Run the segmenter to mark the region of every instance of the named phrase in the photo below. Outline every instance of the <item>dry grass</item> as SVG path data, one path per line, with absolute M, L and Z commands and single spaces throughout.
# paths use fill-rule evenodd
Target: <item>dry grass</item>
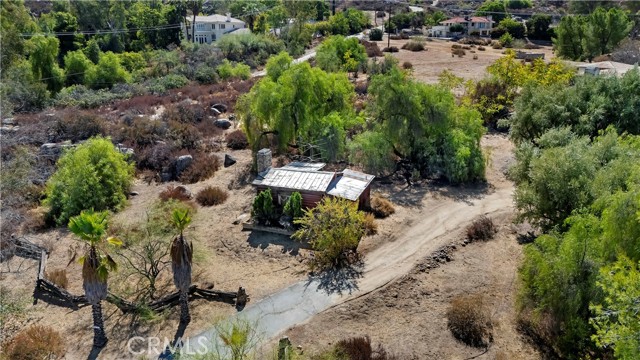
M 66 269 L 57 269 L 50 272 L 46 272 L 45 277 L 48 280 L 52 282 L 58 286 L 64 289 L 67 289 L 69 282 L 67 276 Z
M 377 43 L 364 40 L 360 40 L 360 42 L 365 48 L 368 57 L 379 57 L 383 55 L 383 54 L 379 47 Z
M 66 352 L 62 337 L 60 333 L 49 327 L 38 325 L 33 325 L 19 333 L 10 340 L 6 345 L 4 352 L 8 357 L 8 359 L 17 360 L 25 360 L 46 359 L 50 360 L 63 358 Z
M 492 329 L 493 327 L 488 308 L 482 296 L 480 295 L 462 295 L 454 298 L 451 303 L 446 315 L 448 320 L 448 327 L 455 338 L 470 346 L 481 347 L 487 347 L 493 340 Z
M 409 42 L 405 43 L 402 47 L 402 49 L 416 52 L 425 50 L 425 47 L 423 42 L 414 40 L 410 40 Z
M 248 140 L 245 134 L 242 130 L 238 129 L 226 135 L 227 147 L 234 150 L 238 150 L 245 149 L 249 145 Z
M 378 218 L 385 218 L 389 216 L 394 213 L 395 213 L 395 209 L 392 203 L 387 199 L 377 195 L 373 195 L 371 199 L 370 209 L 373 214 Z
M 384 52 L 395 53 L 399 51 L 398 47 L 394 46 L 390 46 L 392 47 L 386 47 L 381 51 Z
M 456 56 L 461 57 L 465 55 L 466 55 L 466 51 L 460 48 L 457 48 L 452 50 L 452 56 Z
M 480 240 L 481 241 L 487 241 L 493 239 L 497 232 L 497 228 L 492 220 L 486 216 L 482 216 L 467 227 L 466 231 L 467 239 L 471 242 Z
M 197 193 L 196 197 L 196 201 L 202 206 L 211 206 L 218 205 L 223 203 L 227 200 L 228 196 L 228 192 L 218 187 L 208 186 Z
M 336 344 L 334 353 L 332 358 L 348 360 L 396 360 L 397 357 L 388 353 L 384 347 L 380 344 L 378 346 L 374 351 L 369 336 L 361 336 L 341 340 Z
M 367 236 L 376 234 L 378 230 L 378 225 L 376 222 L 375 217 L 374 215 L 370 213 L 366 213 L 364 219 L 365 233 Z
M 192 184 L 212 177 L 221 165 L 221 161 L 216 155 L 203 153 L 197 153 L 193 155 L 193 161 L 189 167 L 180 175 L 179 180 L 184 183 Z
M 184 187 L 180 186 L 176 187 L 171 185 L 161 192 L 160 191 L 159 197 L 162 201 L 166 201 L 170 199 L 173 199 L 181 201 L 189 201 L 192 197 L 191 193 Z

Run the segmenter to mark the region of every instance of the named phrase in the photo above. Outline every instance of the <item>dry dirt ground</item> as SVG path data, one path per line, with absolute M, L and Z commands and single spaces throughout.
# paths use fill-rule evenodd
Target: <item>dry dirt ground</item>
M 390 45 L 398 47 L 399 52 L 391 54 L 399 60 L 401 65 L 405 62 L 410 62 L 413 66 L 413 74 L 416 79 L 428 83 L 437 83 L 439 74 L 446 69 L 450 70 L 454 74 L 467 80 L 481 80 L 486 74 L 486 68 L 503 55 L 504 49 L 494 49 L 489 46 L 485 46 L 485 51 L 480 51 L 475 47 L 471 49 L 475 54 L 466 49 L 466 56 L 460 57 L 451 55 L 451 46 L 456 42 L 434 39 L 425 43 L 426 50 L 417 52 L 400 49 L 408 40 L 391 40 Z M 542 47 L 541 49 L 529 50 L 522 50 L 528 52 L 544 53 L 547 60 L 553 58 L 553 53 L 551 47 Z M 382 41 L 376 42 L 381 49 L 387 46 L 387 36 L 385 35 Z M 478 59 L 474 60 L 472 55 L 478 55 Z
M 513 207 L 507 203 L 504 208 L 489 215 L 500 229 L 493 241 L 463 245 L 465 227 L 450 229 L 435 240 L 441 247 L 453 245 L 453 251 L 448 257 L 435 260 L 430 256 L 422 259 L 407 273 L 383 287 L 369 293 L 355 297 L 316 316 L 306 323 L 290 329 L 286 334 L 296 346 L 300 345 L 308 352 L 317 352 L 344 338 L 369 335 L 374 343 L 382 343 L 390 351 L 405 359 L 466 359 L 479 355 L 477 359 L 540 359 L 536 350 L 526 343 L 516 329 L 516 318 L 514 292 L 516 284 L 516 273 L 522 254 L 522 249 L 516 240 L 516 228 L 512 225 Z M 385 228 L 389 233 L 382 236 L 393 241 L 395 233 L 401 232 L 409 224 L 420 221 L 420 212 L 430 212 L 424 207 L 437 206 L 443 201 L 466 201 L 479 193 L 512 189 L 512 184 L 505 179 L 504 172 L 513 161 L 511 143 L 502 135 L 487 135 L 483 140 L 483 147 L 491 152 L 491 161 L 488 173 L 489 190 L 473 188 L 440 189 L 433 187 L 421 197 L 419 190 L 411 197 L 420 202 L 411 213 L 401 217 L 403 223 L 393 228 Z M 483 294 L 489 306 L 494 326 L 494 341 L 488 350 L 468 347 L 454 338 L 447 327 L 446 312 L 452 299 L 459 294 Z M 374 253 L 376 248 L 384 246 L 383 240 L 372 237 L 364 241 L 361 247 L 365 254 Z
M 232 224 L 241 214 L 249 213 L 254 191 L 250 184 L 229 188 L 229 198 L 224 204 L 212 207 L 199 207 L 185 235 L 194 242 L 194 268 L 193 283 L 203 285 L 214 284 L 216 289 L 235 291 L 242 285 L 254 301 L 303 278 L 306 268 L 302 260 L 305 250 L 299 250 L 295 243 L 284 242 L 282 238 L 265 234 L 252 234 L 241 230 L 241 225 Z M 37 261 L 15 257 L 9 261 L 1 264 L 0 284 L 10 289 L 26 307 L 25 314 L 3 325 L 3 339 L 7 339 L 20 328 L 35 323 L 51 326 L 64 334 L 67 345 L 67 359 L 86 358 L 92 342 L 92 322 L 90 306 L 76 311 L 43 303 L 32 306 L 29 298 L 32 294 L 38 265 Z M 157 336 L 172 339 L 178 323 L 179 308 L 175 308 L 160 315 L 153 321 L 143 321 L 132 316 L 123 316 L 115 306 L 105 302 L 103 306 L 109 343 L 100 356 L 105 359 L 126 358 L 124 351 L 128 339 L 133 336 Z M 77 247 L 78 241 L 65 230 L 54 230 L 29 238 L 52 249 L 46 270 L 66 269 L 69 280 L 68 290 L 74 294 L 83 294 L 81 283 L 81 266 L 76 260 L 67 265 L 71 257 L 70 249 Z M 126 209 L 113 217 L 112 226 L 121 226 L 142 221 L 149 207 L 158 200 L 158 193 L 170 184 L 148 185 L 138 179 L 132 189 L 140 194 L 131 198 Z M 219 318 L 237 311 L 232 305 L 201 300 L 191 301 L 192 319 L 186 333 L 187 337 L 209 327 Z M 239 162 L 234 166 L 220 169 L 213 178 L 186 187 L 194 193 L 208 185 L 220 186 L 225 189 L 239 178 L 244 178 L 251 161 L 249 150 L 229 151 Z M 132 284 L 121 275 L 125 271 L 121 269 L 110 278 L 110 291 L 120 295 L 129 291 Z M 165 270 L 159 295 L 175 291 L 171 279 L 170 267 Z M 217 153 L 222 158 L 225 153 Z

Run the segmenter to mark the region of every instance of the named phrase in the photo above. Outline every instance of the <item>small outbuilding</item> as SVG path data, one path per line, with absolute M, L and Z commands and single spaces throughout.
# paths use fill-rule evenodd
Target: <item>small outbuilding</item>
M 348 169 L 339 172 L 323 171 L 325 163 L 294 162 L 279 168 L 271 168 L 271 152 L 267 148 L 258 152 L 257 162 L 258 166 L 258 176 L 252 183 L 259 192 L 269 189 L 275 202 L 279 205 L 284 205 L 293 192 L 297 192 L 301 194 L 303 206 L 307 208 L 315 207 L 325 196 L 333 196 L 357 202 L 361 209 L 370 205 L 370 187 L 375 176 Z

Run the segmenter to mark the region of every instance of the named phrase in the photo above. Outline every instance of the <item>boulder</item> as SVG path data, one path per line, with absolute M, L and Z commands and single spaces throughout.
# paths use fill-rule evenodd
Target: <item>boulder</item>
M 251 218 L 250 214 L 246 213 L 243 213 L 234 220 L 232 224 L 237 225 L 245 222 Z
M 0 132 L 3 133 L 8 133 L 15 132 L 19 130 L 19 126 L 7 125 L 2 125 L 4 126 L 0 126 Z
M 175 162 L 176 176 L 177 177 L 179 177 L 185 169 L 189 167 L 193 161 L 193 157 L 190 155 L 185 155 L 178 157 Z
M 221 118 L 223 119 L 218 119 L 214 121 L 214 125 L 217 127 L 225 130 L 230 128 L 232 125 L 231 121 L 227 120 L 229 119 Z
M 215 115 L 219 115 L 223 113 L 221 112 L 215 108 L 212 107 L 211 110 Z
M 223 104 L 218 103 L 211 106 L 211 110 L 214 110 L 218 112 L 218 113 L 222 113 L 227 112 L 227 106 Z
M 116 148 L 117 148 L 120 153 L 127 155 L 132 156 L 134 155 L 134 151 L 132 148 L 128 148 L 126 147 L 122 144 L 117 144 Z
M 131 196 L 138 196 L 139 194 L 140 193 L 136 191 L 132 191 L 128 194 Z
M 64 149 L 74 147 L 70 142 L 65 142 L 61 143 L 46 143 L 40 146 L 40 155 L 46 157 L 57 159 L 62 153 Z
M 4 118 L 6 119 L 2 119 L 2 125 L 16 125 L 15 120 L 14 118 Z
M 229 154 L 225 154 L 224 162 L 224 166 L 225 168 L 233 165 L 238 161 L 230 155 Z

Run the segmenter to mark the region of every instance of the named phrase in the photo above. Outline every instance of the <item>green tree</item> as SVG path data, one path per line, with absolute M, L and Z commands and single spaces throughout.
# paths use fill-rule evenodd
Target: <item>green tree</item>
M 94 39 L 88 41 L 84 49 L 82 50 L 89 60 L 90 59 L 94 64 L 98 64 L 102 55 L 102 53 L 99 46 L 97 41 Z
M 270 57 L 266 64 L 267 77 L 268 75 L 275 83 L 283 73 L 291 67 L 293 59 L 287 52 L 283 51 L 278 54 L 274 56 Z
M 498 25 L 498 29 L 503 29 L 507 33 L 511 34 L 515 38 L 520 39 L 524 38 L 526 34 L 525 31 L 525 27 L 523 23 L 514 20 L 509 18 L 504 18 L 506 19 L 501 20 Z
M 318 48 L 316 54 L 316 61 L 319 67 L 325 71 L 334 72 L 343 70 L 349 72 L 357 72 L 360 65 L 366 62 L 367 58 L 366 51 L 356 38 L 346 38 L 339 35 L 335 35 L 325 40 Z
M 540 14 L 534 14 L 526 23 L 527 33 L 528 37 L 532 39 L 543 40 L 550 40 L 549 26 L 551 25 L 552 19 L 550 15 Z
M 99 89 L 102 88 L 109 88 L 118 83 L 126 83 L 131 80 L 131 76 L 121 64 L 120 58 L 115 54 L 111 52 L 107 52 L 102 55 L 97 65 L 91 68 L 86 75 L 86 83 L 93 88 Z
M 500 0 L 486 0 L 477 10 L 476 14 L 479 16 L 487 16 L 491 15 L 493 19 L 497 24 L 507 17 L 507 9 L 504 1 Z
M 106 210 L 118 211 L 124 205 L 134 174 L 134 166 L 126 161 L 125 155 L 121 154 L 107 138 L 97 137 L 89 140 L 64 154 L 58 162 L 56 171 L 47 182 L 45 205 L 49 208 L 49 218 L 58 225 L 64 224 L 73 216 L 80 214 L 82 210 L 93 209 L 97 211 Z
M 68 52 L 79 48 L 84 40 L 82 35 L 76 33 L 79 26 L 76 18 L 73 14 L 66 12 L 50 12 L 52 13 L 43 14 L 39 20 L 43 32 L 48 33 L 56 33 L 60 46 L 60 56 L 63 57 Z
M 47 85 L 47 89 L 52 92 L 57 92 L 63 87 L 64 81 L 64 71 L 59 67 L 57 58 L 59 42 L 57 38 L 47 36 L 37 35 L 29 40 L 29 58 L 33 75 L 36 80 L 42 81 Z
M 633 27 L 633 22 L 629 20 L 626 12 L 618 8 L 611 8 L 608 11 L 602 8 L 598 8 L 589 16 L 587 22 L 588 26 L 586 29 L 586 43 L 585 47 L 588 53 L 588 58 L 591 59 L 596 56 L 609 53 L 627 36 Z
M 117 247 L 122 246 L 122 242 L 118 239 L 111 237 L 106 237 L 107 223 L 107 212 L 82 211 L 79 215 L 73 217 L 69 220 L 68 229 L 88 245 L 85 255 L 81 258 L 83 286 L 86 299 L 92 305 L 93 326 L 94 332 L 93 347 L 102 348 L 107 344 L 107 338 L 105 334 L 101 303 L 107 296 L 107 281 L 109 272 L 117 270 L 117 265 L 107 251 L 109 245 Z
M 640 357 L 640 321 L 638 321 L 638 315 L 640 311 L 640 270 L 637 262 L 632 261 L 623 255 L 617 262 L 601 269 L 597 285 L 604 293 L 604 299 L 603 304 L 592 305 L 591 310 L 595 313 L 590 322 L 596 330 L 596 334 L 592 336 L 597 345 L 603 348 L 613 347 L 616 359 L 635 359 Z
M 85 79 L 86 73 L 90 72 L 95 65 L 90 61 L 82 51 L 78 50 L 76 51 L 72 51 L 67 53 L 64 58 L 65 69 L 66 79 L 65 86 L 70 86 L 76 84 L 85 84 Z
M 26 39 L 20 34 L 25 33 L 35 33 L 38 27 L 31 17 L 30 13 L 24 4 L 24 0 L 7 0 L 0 2 L 0 37 L 2 40 L 2 51 L 0 51 L 0 73 L 4 75 L 11 65 L 24 58 L 26 51 Z
M 180 293 L 179 297 L 181 306 L 180 323 L 187 324 L 191 321 L 188 304 L 188 292 L 191 285 L 193 253 L 193 247 L 192 243 L 185 240 L 184 231 L 192 221 L 188 210 L 180 209 L 174 209 L 172 216 L 172 222 L 177 231 L 179 231 L 179 235 L 175 237 L 172 243 L 170 252 L 172 261 L 172 267 L 174 283 Z
M 327 73 L 318 68 L 312 68 L 307 62 L 292 65 L 279 76 L 277 81 L 273 81 L 270 75 L 263 79 L 252 88 L 250 92 L 241 98 L 238 105 L 238 111 L 242 119 L 245 131 L 254 150 L 265 132 L 274 131 L 278 133 L 279 150 L 284 150 L 289 146 L 296 146 L 300 140 L 304 142 L 315 142 L 323 135 L 317 131 L 317 125 L 321 119 L 335 111 L 340 114 L 351 114 L 355 94 L 353 86 L 344 73 Z
M 284 213 L 294 219 L 300 218 L 303 214 L 302 203 L 302 195 L 298 192 L 293 192 L 286 202 L 283 211 Z
M 304 216 L 294 222 L 302 227 L 292 237 L 297 240 L 309 242 L 315 252 L 311 267 L 321 269 L 336 267 L 344 264 L 344 259 L 349 252 L 355 252 L 360 240 L 365 233 L 364 218 L 364 212 L 357 210 L 357 204 L 348 200 L 337 198 L 325 197 L 316 207 L 304 211 Z

